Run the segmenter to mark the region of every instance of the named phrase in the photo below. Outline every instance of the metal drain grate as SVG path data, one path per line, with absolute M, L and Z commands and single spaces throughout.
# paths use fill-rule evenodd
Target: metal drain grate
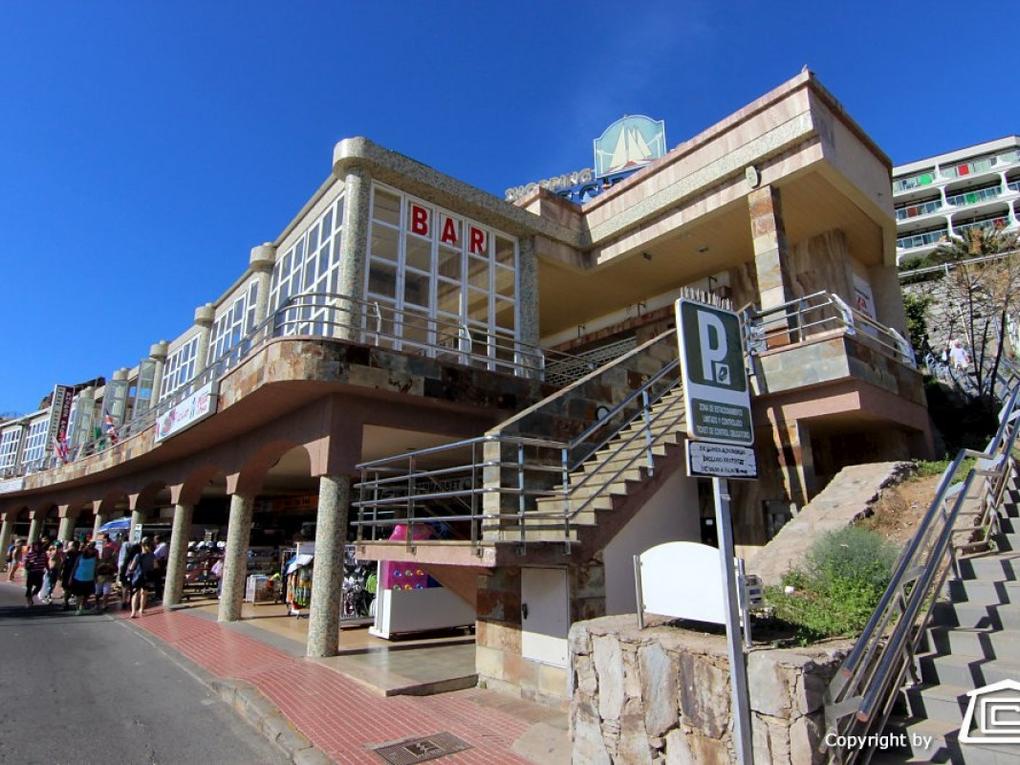
M 436 759 L 458 752 L 470 749 L 470 745 L 449 733 L 441 732 L 430 736 L 405 740 L 395 744 L 390 744 L 373 748 L 376 753 L 391 765 L 412 765 Z

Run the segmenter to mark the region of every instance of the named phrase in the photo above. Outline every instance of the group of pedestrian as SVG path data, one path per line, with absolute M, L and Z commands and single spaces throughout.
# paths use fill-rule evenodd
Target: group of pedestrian
M 144 536 L 139 543 L 125 542 L 120 534 L 115 541 L 105 531 L 95 540 L 84 542 L 74 540 L 66 544 L 58 540 L 53 542 L 45 535 L 31 545 L 24 538 L 13 542 L 6 552 L 9 581 L 13 581 L 18 567 L 25 571 L 25 595 L 27 608 L 34 606 L 36 597 L 46 604 L 52 604 L 56 584 L 60 584 L 63 596 L 63 609 L 68 610 L 74 606 L 78 615 L 82 615 L 92 601 L 96 613 L 105 613 L 116 582 L 120 585 L 121 609 L 131 609 L 131 618 L 143 616 L 151 593 L 157 588 L 169 551 L 168 545 L 158 535 L 154 541 Z

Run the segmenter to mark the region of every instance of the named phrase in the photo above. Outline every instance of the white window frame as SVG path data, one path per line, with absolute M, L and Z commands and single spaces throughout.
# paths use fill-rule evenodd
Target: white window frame
M 163 400 L 188 384 L 195 376 L 199 335 L 195 333 L 189 337 L 167 357 L 162 380 L 159 400 Z

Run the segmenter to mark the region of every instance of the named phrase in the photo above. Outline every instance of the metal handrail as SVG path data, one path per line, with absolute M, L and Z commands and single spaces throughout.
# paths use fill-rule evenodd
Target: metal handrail
M 957 553 L 987 541 L 998 527 L 998 508 L 1015 465 L 1012 453 L 1020 428 L 1020 385 L 1014 380 L 1007 400 L 1000 413 L 998 430 L 984 451 L 961 449 L 941 478 L 932 501 L 914 535 L 895 564 L 888 587 L 827 690 L 826 715 L 829 728 L 838 734 L 865 733 L 885 725 L 892 703 L 930 621 L 937 594 L 941 589 L 949 570 L 958 566 Z M 975 503 L 979 506 L 974 526 L 956 529 L 963 507 Z M 953 543 L 953 533 L 985 529 L 982 540 Z M 953 481 L 965 459 L 978 460 L 961 484 Z M 869 752 L 848 751 L 841 753 L 850 761 Z M 978 495 L 970 495 L 977 482 Z M 846 740 L 838 735 L 831 740 Z

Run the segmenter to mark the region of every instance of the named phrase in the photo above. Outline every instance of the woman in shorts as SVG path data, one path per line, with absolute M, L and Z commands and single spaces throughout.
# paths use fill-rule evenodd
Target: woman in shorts
M 156 561 L 149 538 L 143 538 L 139 551 L 132 559 L 128 566 L 128 576 L 131 588 L 131 618 L 143 616 L 147 601 L 149 591 L 155 589 Z
M 76 614 L 81 615 L 87 605 L 89 597 L 94 594 L 97 562 L 98 556 L 94 542 L 88 542 L 78 559 L 72 576 L 71 591 L 77 598 L 77 607 Z

